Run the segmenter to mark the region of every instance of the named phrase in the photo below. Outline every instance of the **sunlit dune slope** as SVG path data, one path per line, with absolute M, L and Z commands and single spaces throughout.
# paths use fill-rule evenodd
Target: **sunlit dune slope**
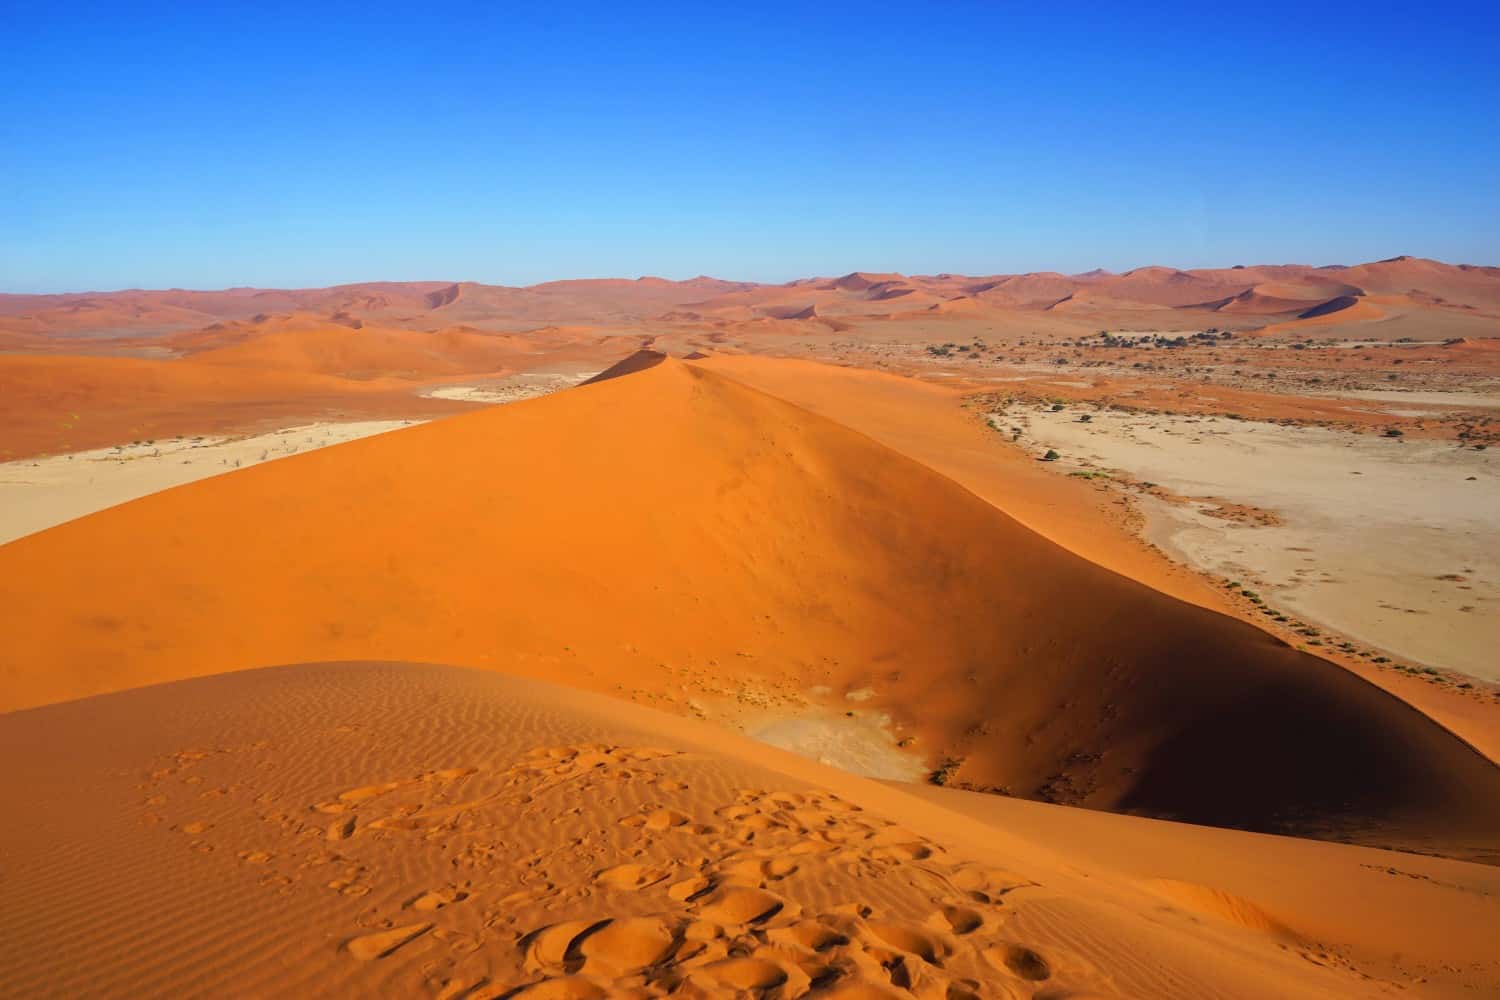
M 208 338 L 197 334 L 175 340 L 173 344 L 200 346 L 189 355 L 195 363 L 239 366 L 255 370 L 284 371 L 337 375 L 357 379 L 388 377 L 406 378 L 496 371 L 535 352 L 536 345 L 521 338 L 456 329 L 428 332 L 382 328 L 354 320 L 346 323 L 308 317 L 287 317 L 260 324 L 239 324 L 216 331 Z
M 1241 623 L 1178 601 L 1075 557 L 934 472 L 842 426 L 710 372 L 667 360 L 626 377 L 269 463 L 146 498 L 0 547 L 3 708 L 15 709 L 160 681 L 281 662 L 360 658 L 443 661 L 501 669 L 687 708 L 687 698 L 756 678 L 786 688 L 873 686 L 870 706 L 887 709 L 950 780 L 1022 795 L 1261 829 L 1290 829 L 1483 854 L 1500 828 L 1500 771 L 1414 710 L 1344 672 Z
M 340 662 L 279 667 L 156 686 L 0 717 L 0 807 L 23 820 L 0 827 L 7 877 L 0 921 L 8 961 L 0 964 L 0 993 L 9 996 L 421 996 L 512 997 L 694 996 L 1299 998 L 1479 996 L 1500 979 L 1485 952 L 1500 885 L 1495 868 L 1110 817 L 1104 828 L 1071 810 L 954 794 L 937 803 L 762 746 L 710 726 L 567 688 L 446 666 Z

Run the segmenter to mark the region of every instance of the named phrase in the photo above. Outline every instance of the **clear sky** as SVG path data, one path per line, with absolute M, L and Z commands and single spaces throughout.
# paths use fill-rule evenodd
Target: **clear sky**
M 1269 262 L 1350 263 L 1404 253 L 1500 265 L 1500 4 L 1071 4 L 1044 11 L 998 4 L 703 4 L 632 9 L 633 4 L 245 4 L 7 3 L 0 19 L 0 291 L 57 291 L 139 287 L 310 286 L 373 279 L 464 279 L 516 284 L 566 277 L 701 274 L 766 281 L 860 269 L 968 273 Z

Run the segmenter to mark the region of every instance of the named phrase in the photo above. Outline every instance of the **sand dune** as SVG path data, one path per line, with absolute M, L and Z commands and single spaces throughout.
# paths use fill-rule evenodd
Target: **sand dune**
M 1104 826 L 1060 809 L 951 793 L 932 803 L 688 721 L 553 686 L 454 668 L 392 664 L 324 664 L 254 671 L 154 687 L 0 717 L 0 746 L 10 764 L 0 796 L 8 815 L 27 819 L 0 828 L 8 871 L 0 921 L 9 960 L 0 965 L 4 995 L 426 995 L 469 998 L 754 995 L 857 997 L 1225 997 L 1472 996 L 1498 983 L 1485 929 L 1495 923 L 1500 885 L 1494 869 L 1332 845 L 1315 845 L 1104 817 Z
M 6 709 L 213 672 L 312 659 L 381 658 L 440 660 L 556 679 L 692 712 L 725 693 L 725 678 L 756 685 L 771 708 L 819 684 L 837 692 L 873 689 L 862 710 L 885 712 L 945 779 L 1051 799 L 1259 829 L 1289 829 L 1480 856 L 1495 848 L 1500 771 L 1419 714 L 1342 671 L 1240 623 L 1174 600 L 1095 566 L 1048 542 L 950 481 L 850 430 L 707 371 L 668 360 L 625 377 L 310 453 L 164 492 L 0 547 L 0 625 L 8 629 Z
M 1210 310 L 1241 325 L 1347 295 L 1401 295 L 1420 320 L 1400 333 L 1429 340 L 1472 334 L 1472 329 L 1450 330 L 1455 321 L 1500 316 L 1500 270 L 1411 258 L 1394 259 L 1352 266 L 1264 265 L 1213 269 L 1139 268 L 1119 274 L 1097 270 L 1072 276 L 1053 272 L 979 276 L 855 272 L 838 278 L 812 278 L 771 285 L 699 277 L 682 282 L 656 278 L 556 281 L 522 288 L 467 281 L 375 282 L 320 289 L 231 289 L 220 291 L 142 290 L 64 295 L 0 295 L 0 342 L 9 349 L 46 350 L 46 340 L 141 348 L 163 338 L 213 325 L 297 312 L 331 322 L 364 323 L 390 330 L 428 331 L 465 326 L 485 332 L 530 332 L 546 326 L 591 327 L 595 333 L 651 334 L 655 323 L 730 323 L 785 318 L 810 309 L 826 322 L 946 317 L 958 323 L 974 313 L 949 304 L 963 296 L 983 306 L 982 315 L 1023 330 L 1035 329 L 1034 313 L 1051 309 L 1064 321 L 1073 310 L 1084 314 L 1075 323 L 1169 330 L 1198 328 L 1215 323 Z M 1356 309 L 1320 324 L 1356 323 L 1373 317 Z
M 1342 295 L 1307 309 L 1299 314 L 1298 319 L 1310 319 L 1325 316 L 1355 307 L 1360 305 L 1360 296 L 1352 295 Z
M 1205 305 L 1219 312 L 1257 314 L 1270 314 L 1296 311 L 1305 315 L 1307 311 L 1326 306 L 1331 301 L 1346 296 L 1362 294 L 1359 289 L 1349 286 L 1282 283 L 1261 283 L 1237 294 Z M 1336 311 L 1333 307 L 1328 312 Z
M 128 358 L 63 355 L 0 355 L 0 461 L 79 451 L 125 443 L 197 435 L 270 431 L 310 421 L 431 417 L 473 408 L 462 403 L 413 397 L 409 387 L 381 380 L 361 382 L 307 372 Z
M 1261 332 L 1268 334 L 1294 334 L 1307 330 L 1313 330 L 1334 325 L 1351 324 L 1385 319 L 1388 314 L 1386 309 L 1370 301 L 1367 297 L 1351 296 L 1341 296 L 1305 310 L 1295 319 L 1269 325 Z
M 1071 293 L 1048 306 L 1048 311 L 1091 311 L 1122 310 L 1133 311 L 1157 309 L 1157 304 L 1140 300 L 1127 299 L 1118 296 L 1084 288 Z
M 380 378 L 420 378 L 446 375 L 497 372 L 535 354 L 536 342 L 513 336 L 500 336 L 459 328 L 427 332 L 383 328 L 361 323 L 357 326 L 333 320 L 293 315 L 240 328 L 224 327 L 212 332 L 212 337 L 176 338 L 168 342 L 199 364 L 232 365 L 262 371 L 288 371 L 332 375 L 361 380 Z

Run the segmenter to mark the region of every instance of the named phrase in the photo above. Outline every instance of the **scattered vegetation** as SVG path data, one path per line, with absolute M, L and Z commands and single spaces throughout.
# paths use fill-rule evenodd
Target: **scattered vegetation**
M 944 786 L 949 784 L 962 764 L 961 760 L 954 758 L 946 758 L 938 767 L 930 773 L 928 779 L 931 784 L 939 786 Z

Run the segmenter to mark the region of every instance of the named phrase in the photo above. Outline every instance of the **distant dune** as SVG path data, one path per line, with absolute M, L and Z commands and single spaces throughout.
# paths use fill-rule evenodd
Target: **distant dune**
M 1048 311 L 1084 311 L 1099 312 L 1123 310 L 1136 312 L 1158 308 L 1157 304 L 1144 301 L 1127 299 L 1088 288 L 1084 288 L 1071 293 L 1048 306 Z
M 480 332 L 528 333 L 539 327 L 573 326 L 632 333 L 648 323 L 713 323 L 817 319 L 836 331 L 846 319 L 989 316 L 1025 328 L 1042 311 L 1067 322 L 1171 329 L 1203 320 L 1190 314 L 1215 309 L 1244 327 L 1261 317 L 1273 336 L 1287 316 L 1344 296 L 1402 296 L 1414 319 L 1402 333 L 1423 333 L 1423 319 L 1445 321 L 1459 314 L 1500 317 L 1500 269 L 1402 257 L 1354 266 L 1261 265 L 1216 269 L 1137 268 L 1120 274 L 1097 270 L 1072 276 L 1053 272 L 981 276 L 854 272 L 837 278 L 810 278 L 774 285 L 699 277 L 682 282 L 656 278 L 555 281 L 521 288 L 469 282 L 382 282 L 296 290 L 139 291 L 53 295 L 0 295 L 0 351 L 96 350 L 96 342 L 137 346 L 222 323 L 293 314 L 349 325 L 356 321 L 389 330 L 434 330 L 464 326 Z M 1355 323 L 1376 317 L 1367 310 L 1355 310 L 1320 324 Z
M 442 400 L 413 398 L 409 387 L 382 380 L 361 382 L 303 371 L 264 369 L 130 358 L 44 355 L 0 355 L 0 460 L 76 451 L 131 441 L 284 427 L 294 423 L 334 418 L 346 420 L 430 416 L 461 412 L 472 407 Z

